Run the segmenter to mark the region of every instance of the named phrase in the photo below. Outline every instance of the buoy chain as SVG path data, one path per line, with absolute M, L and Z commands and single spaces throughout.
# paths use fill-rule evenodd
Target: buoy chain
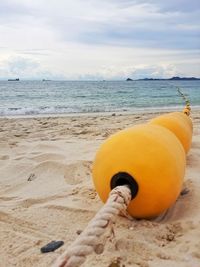
M 126 211 L 127 207 L 131 200 L 131 189 L 126 185 L 118 186 L 111 191 L 108 199 L 104 206 L 100 210 L 90 222 L 83 232 L 80 235 L 62 255 L 58 258 L 53 267 L 77 267 L 81 265 L 85 260 L 87 255 L 88 255 L 95 251 L 96 246 L 99 244 L 99 238 L 106 230 L 106 229 L 112 220 L 114 216 L 118 215 L 120 213 L 126 215 Z
M 178 86 L 176 86 L 177 88 L 177 90 L 179 94 L 183 99 L 184 100 L 187 107 L 190 107 L 190 102 L 188 98 L 187 98 L 185 94 L 183 94 Z

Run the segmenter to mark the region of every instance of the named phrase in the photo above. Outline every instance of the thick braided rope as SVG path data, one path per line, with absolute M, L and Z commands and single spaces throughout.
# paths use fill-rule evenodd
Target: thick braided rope
M 131 198 L 131 192 L 129 186 L 123 185 L 125 186 L 119 186 L 115 188 L 111 191 L 108 199 L 104 206 L 100 210 L 90 222 L 83 232 L 81 234 L 62 255 L 58 258 L 53 267 L 77 267 L 81 265 L 85 260 L 87 255 L 91 254 L 99 243 L 99 237 L 105 232 L 108 225 L 112 218 L 120 213 L 126 213 L 127 206 L 130 202 Z

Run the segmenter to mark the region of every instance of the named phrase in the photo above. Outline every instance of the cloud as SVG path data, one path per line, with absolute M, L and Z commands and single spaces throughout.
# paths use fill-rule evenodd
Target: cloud
M 188 47 L 188 49 L 193 48 L 198 46 L 199 31 L 197 25 L 199 25 L 200 9 L 195 9 L 190 13 L 181 11 L 177 9 L 172 10 L 157 1 L 146 1 L 142 3 L 138 1 L 126 1 L 125 5 L 122 1 L 110 1 L 106 2 L 92 1 L 92 6 L 90 1 L 83 1 L 77 0 L 69 5 L 63 4 L 66 9 L 60 10 L 60 7 L 56 7 L 51 3 L 48 8 L 47 13 L 49 14 L 54 7 L 57 12 L 51 17 L 54 18 L 53 23 L 50 16 L 49 22 L 52 27 L 59 33 L 61 38 L 66 41 L 73 40 L 84 43 L 95 44 L 102 44 L 131 45 L 137 47 L 153 47 L 176 48 L 183 48 Z M 164 7 L 169 11 L 164 12 L 162 11 Z
M 38 68 L 39 66 L 39 64 L 38 63 L 33 61 L 33 60 L 21 58 L 16 58 L 9 60 L 7 63 L 8 69 L 10 72 L 11 73 L 15 75 L 17 74 L 18 75 L 22 73 L 23 71 L 23 73 L 32 71 Z
M 135 79 L 140 79 L 148 77 L 157 78 L 161 78 L 163 77 L 168 78 L 176 75 L 177 74 L 177 70 L 175 66 L 170 64 L 166 65 L 148 65 L 138 64 L 140 65 L 136 65 L 121 67 L 120 69 L 115 66 L 105 67 L 99 70 L 99 72 L 92 75 L 88 73 L 84 75 L 79 76 L 79 79 L 84 80 L 104 80 L 102 79 L 111 80 L 124 80 L 129 77 Z
M 77 79 L 77 77 L 99 78 L 108 77 L 118 78 L 123 77 L 123 73 L 128 74 L 127 69 L 132 68 L 138 77 L 141 72 L 151 75 L 160 74 L 167 75 L 166 66 L 173 66 L 173 72 L 200 76 L 200 71 L 198 67 L 200 22 L 200 9 L 197 1 L 175 0 L 162 1 L 154 0 L 104 0 L 100 1 L 94 0 L 59 0 L 59 5 L 57 0 L 43 0 L 1 0 L 0 5 L 0 30 L 1 42 L 0 53 L 1 71 L 7 70 L 7 75 L 13 75 L 15 69 L 21 76 L 29 78 L 31 72 L 33 77 L 41 77 L 41 73 L 48 75 L 70 79 Z M 30 71 L 32 65 L 37 63 L 39 65 L 32 67 L 32 71 Z M 141 65 L 146 66 L 140 70 Z
M 30 17 L 29 16 L 33 15 L 32 13 L 32 9 L 29 8 L 25 3 L 18 1 L 12 0 L 14 1 L 6 0 L 1 0 L 0 5 L 0 20 L 1 26 L 4 25 L 14 25 L 15 23 L 17 24 L 24 21 L 25 18 L 26 20 Z
M 171 11 L 176 12 L 174 11 L 183 12 L 192 12 L 197 10 L 200 8 L 199 5 L 199 1 L 197 0 L 190 0 L 192 1 L 184 0 L 170 0 L 166 1 L 154 0 L 102 0 L 104 1 L 119 5 L 121 8 L 126 7 L 128 7 L 139 4 L 151 5 L 156 7 L 158 9 L 166 12 Z
M 30 1 L 15 0 L 13 7 L 10 1 L 3 1 L 3 8 L 6 12 L 2 12 L 8 17 L 15 15 L 19 17 L 18 19 L 23 23 L 23 17 L 28 23 L 31 30 L 39 25 L 51 31 L 63 42 L 76 42 L 94 45 L 101 44 L 124 46 L 143 47 L 159 47 L 168 48 L 191 49 L 199 47 L 199 38 L 200 10 L 197 1 L 171 1 L 173 0 L 165 1 L 152 0 L 144 1 L 114 1 L 110 0 L 106 1 L 88 0 L 84 1 L 80 0 L 68 1 L 70 0 L 60 0 L 58 5 L 57 1 L 44 1 L 35 0 L 34 3 Z
M 34 55 L 30 54 L 20 54 L 20 56 L 11 56 L 6 58 L 0 62 L 0 78 L 11 78 L 18 75 L 21 79 L 60 79 L 75 80 L 79 79 L 86 80 L 117 80 L 124 79 L 130 76 L 135 79 L 149 77 L 167 77 L 179 75 L 182 76 L 199 76 L 200 70 L 200 60 L 198 56 L 198 51 L 182 50 L 178 51 L 174 50 L 150 49 L 143 49 L 145 48 L 136 49 L 112 46 L 109 50 L 107 46 L 96 46 L 76 45 L 72 44 L 65 48 L 64 48 L 47 56 Z
M 57 79 L 63 79 L 64 77 L 63 75 L 59 74 L 52 73 L 46 69 L 46 70 L 39 64 L 40 63 L 29 58 L 19 57 L 12 57 L 7 60 L 3 62 L 1 62 L 0 67 L 0 79 L 14 78 L 27 79 L 48 79 L 52 78 Z
M 192 1 L 184 0 L 170 0 L 166 1 L 154 0 L 142 1 L 144 0 L 137 0 L 135 1 L 130 1 L 128 2 L 137 3 L 146 3 L 148 2 L 149 4 L 156 5 L 162 11 L 168 12 L 170 11 L 174 12 L 176 11 L 181 12 L 185 12 L 189 13 L 197 10 L 200 8 L 199 5 L 199 1 L 197 0 L 190 0 Z

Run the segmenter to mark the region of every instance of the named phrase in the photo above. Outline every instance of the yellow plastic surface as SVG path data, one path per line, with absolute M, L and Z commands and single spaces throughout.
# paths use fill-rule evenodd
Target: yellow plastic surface
M 189 151 L 191 145 L 192 137 L 192 132 L 191 128 L 187 122 L 187 120 L 181 119 L 181 117 L 174 114 L 174 113 L 170 113 L 168 114 L 162 115 L 155 118 L 150 121 L 150 124 L 154 124 L 162 126 L 168 129 L 174 133 L 181 143 L 186 153 Z M 182 114 L 186 116 L 188 115 Z
M 137 195 L 130 203 L 128 207 L 129 214 L 137 218 L 150 218 L 158 215 L 170 207 L 176 200 L 180 193 L 182 185 L 185 169 L 185 153 L 181 144 L 173 133 L 167 129 L 158 125 L 148 124 L 139 125 L 129 129 L 123 130 L 113 135 L 104 142 L 99 149 L 96 155 L 93 166 L 93 180 L 96 190 L 103 202 L 106 201 L 111 190 L 110 185 L 111 180 L 114 175 L 120 172 L 125 172 L 132 176 L 138 184 L 139 188 Z
M 190 114 L 190 109 L 186 108 L 184 108 L 183 113 L 187 115 L 188 117 Z
M 169 114 L 174 115 L 178 117 L 179 119 L 180 117 L 182 121 L 183 119 L 188 126 L 189 124 L 189 126 L 191 130 L 191 134 L 193 131 L 193 124 L 191 118 L 189 116 L 182 112 L 174 112 Z

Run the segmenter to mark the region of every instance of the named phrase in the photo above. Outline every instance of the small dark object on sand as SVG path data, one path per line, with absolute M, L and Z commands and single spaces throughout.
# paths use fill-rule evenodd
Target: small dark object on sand
M 181 192 L 180 194 L 181 196 L 189 193 L 190 190 L 186 188 L 184 188 Z
M 36 179 L 36 175 L 33 173 L 31 173 L 28 178 L 27 181 L 32 181 Z
M 62 241 L 51 241 L 51 242 L 41 248 L 41 252 L 44 253 L 46 253 L 54 251 L 63 245 L 65 243 Z

